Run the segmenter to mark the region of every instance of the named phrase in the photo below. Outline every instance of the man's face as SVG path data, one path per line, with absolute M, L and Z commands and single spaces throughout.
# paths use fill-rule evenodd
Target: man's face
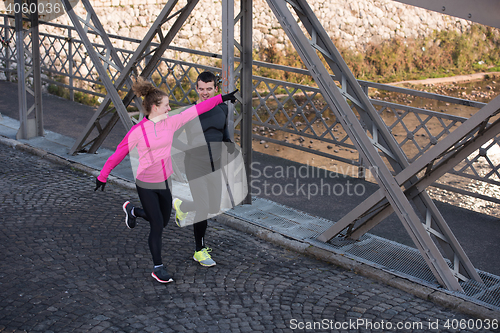
M 199 102 L 202 102 L 214 96 L 216 92 L 215 84 L 216 83 L 212 81 L 207 83 L 202 81 L 198 81 L 196 86 L 196 90 L 199 96 Z

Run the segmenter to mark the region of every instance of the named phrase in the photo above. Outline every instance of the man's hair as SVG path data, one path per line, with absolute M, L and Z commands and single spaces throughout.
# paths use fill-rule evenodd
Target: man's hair
M 196 86 L 198 86 L 198 81 L 201 81 L 205 83 L 214 82 L 214 86 L 217 90 L 218 84 L 217 79 L 215 75 L 211 72 L 209 71 L 205 71 L 201 73 L 200 73 L 196 81 Z

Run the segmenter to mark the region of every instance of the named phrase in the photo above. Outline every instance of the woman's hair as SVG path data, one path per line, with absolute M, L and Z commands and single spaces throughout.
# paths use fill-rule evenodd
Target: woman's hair
M 153 105 L 159 106 L 161 103 L 163 98 L 169 95 L 161 90 L 157 88 L 150 82 L 145 80 L 143 77 L 139 76 L 136 81 L 133 85 L 132 88 L 135 94 L 139 97 L 143 97 L 143 102 L 142 104 L 144 109 L 144 113 L 146 116 L 150 114 Z

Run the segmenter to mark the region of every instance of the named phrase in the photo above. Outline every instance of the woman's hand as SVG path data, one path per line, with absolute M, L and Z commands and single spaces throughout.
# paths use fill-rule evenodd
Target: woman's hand
M 106 187 L 106 182 L 102 182 L 98 179 L 96 177 L 96 186 L 94 190 L 95 191 L 99 189 L 100 187 L 102 192 L 103 190 L 104 192 L 105 185 Z
M 223 94 L 222 97 L 222 101 L 224 102 L 229 100 L 230 101 L 234 104 L 235 103 L 237 99 L 236 100 L 235 94 L 239 91 L 237 88 L 236 90 L 232 92 L 227 94 Z

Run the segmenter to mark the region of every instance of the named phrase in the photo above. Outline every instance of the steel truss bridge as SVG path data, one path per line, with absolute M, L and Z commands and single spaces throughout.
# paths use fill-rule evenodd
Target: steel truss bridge
M 72 23 L 71 28 L 41 21 L 35 14 L 28 17 L 3 15 L 4 23 L 1 27 L 3 69 L 9 79 L 17 75 L 19 85 L 20 123 L 18 138 L 25 139 L 43 135 L 42 86 L 41 72 L 68 77 L 70 91 L 87 91 L 86 87 L 73 85 L 73 80 L 103 86 L 102 102 L 71 150 L 71 154 L 96 151 L 114 126 L 119 122 L 128 130 L 136 120 L 127 108 L 133 105 L 140 110 L 141 103 L 131 90 L 133 75 L 150 78 L 155 74 L 171 93 L 171 103 L 189 104 L 187 97 L 193 89 L 190 73 L 209 69 L 221 73 L 223 93 L 239 88 L 239 105 L 232 108 L 228 120 L 234 133 L 239 135 L 246 165 L 250 166 L 252 158 L 252 137 L 377 171 L 373 174 L 379 189 L 317 237 L 317 241 L 328 242 L 337 237 L 359 239 L 391 214 L 396 214 L 440 285 L 452 291 L 463 292 L 461 283 L 472 279 L 481 285 L 482 280 L 441 214 L 425 190 L 432 185 L 498 203 L 498 198 L 436 183 L 445 174 L 494 186 L 500 185 L 499 165 L 490 159 L 490 152 L 499 147 L 500 120 L 496 116 L 500 109 L 500 97 L 495 98 L 487 104 L 429 93 L 356 80 L 306 0 L 266 0 L 308 70 L 255 62 L 252 58 L 252 0 L 241 0 L 237 13 L 233 1 L 222 0 L 222 55 L 196 51 L 197 55 L 221 58 L 222 69 L 162 58 L 167 49 L 187 51 L 170 45 L 199 0 L 169 0 L 142 40 L 125 40 L 136 44 L 134 52 L 114 47 L 113 41 L 121 37 L 107 34 L 89 0 L 81 0 L 85 15 L 77 15 L 69 0 L 62 0 Z M 479 0 L 472 3 L 464 0 L 400 0 L 402 2 L 499 28 L 500 4 L 493 0 Z M 388 91 L 469 106 L 475 110 L 470 119 L 369 98 L 368 88 Z M 358 158 L 353 160 L 325 151 L 316 150 L 253 132 L 255 126 L 284 132 L 355 150 Z M 318 87 L 313 87 L 253 76 L 252 67 L 256 65 L 312 77 Z M 51 25 L 65 29 L 67 36 L 56 36 L 39 32 L 39 24 Z M 399 142 L 392 133 L 396 131 L 403 133 Z M 28 94 L 34 95 L 34 104 L 28 105 Z M 23 28 L 23 20 L 31 23 L 28 29 Z M 11 70 L 11 63 L 17 63 L 17 70 Z M 332 121 L 326 120 L 325 114 L 332 114 Z M 477 166 L 482 160 L 482 172 Z M 383 118 L 385 112 L 393 116 Z M 252 203 L 249 196 L 244 203 Z M 57 83 L 49 78 L 43 81 Z M 164 29 L 168 21 L 170 28 Z

